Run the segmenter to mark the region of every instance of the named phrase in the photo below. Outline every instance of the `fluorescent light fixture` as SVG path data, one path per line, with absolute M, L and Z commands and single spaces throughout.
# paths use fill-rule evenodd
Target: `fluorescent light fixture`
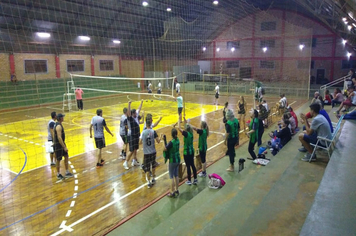
M 206 51 L 206 47 L 203 47 L 202 50 L 205 51 Z
M 265 46 L 262 50 L 264 51 L 262 52 L 266 52 L 268 48 L 266 47 Z
M 349 25 L 347 27 L 350 32 L 352 28 L 352 27 L 353 26 Z
M 79 36 L 79 39 L 85 41 L 89 41 L 90 39 L 90 37 L 86 36 Z
M 348 58 L 351 57 L 352 53 L 348 52 L 347 55 Z
M 347 42 L 347 40 L 343 39 L 342 42 L 345 46 Z
M 142 4 L 142 6 L 147 7 L 149 5 L 147 1 L 143 1 Z
M 113 40 L 113 43 L 116 44 L 120 44 L 122 42 L 119 40 Z
M 344 17 L 342 19 L 344 22 L 348 20 L 346 19 L 348 18 Z
M 235 48 L 233 46 L 230 50 L 232 51 L 230 52 L 234 52 L 235 50 Z
M 348 23 L 348 21 L 344 21 L 344 24 L 347 25 Z
M 302 44 L 300 46 L 299 44 L 299 49 L 302 50 L 304 50 L 302 49 L 306 46 Z
M 51 37 L 50 33 L 41 32 L 37 32 L 37 36 L 41 38 L 50 38 Z
M 220 2 L 216 0 L 214 1 L 213 2 L 214 5 L 218 5 L 219 3 Z
M 167 11 L 170 12 L 173 10 L 171 8 L 167 8 Z
M 216 51 L 219 52 L 220 50 L 220 48 L 217 48 Z

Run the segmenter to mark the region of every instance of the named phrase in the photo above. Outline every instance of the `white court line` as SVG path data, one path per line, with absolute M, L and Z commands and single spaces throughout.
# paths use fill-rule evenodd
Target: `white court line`
M 76 173 L 76 170 L 75 169 L 71 170 L 74 172 L 72 173 Z
M 74 166 L 72 165 L 69 166 L 73 169 L 74 169 Z
M 70 207 L 74 207 L 75 203 L 75 201 L 72 201 L 70 205 Z
M 67 217 L 69 217 L 72 211 L 73 210 L 68 210 L 66 216 Z
M 142 184 L 142 185 L 138 187 L 130 192 L 113 201 L 94 211 L 80 219 L 76 221 L 70 225 L 65 228 L 64 228 L 51 235 L 54 236 L 58 235 L 66 231 L 68 231 L 68 228 L 72 229 L 74 226 L 82 222 L 96 214 L 102 211 L 116 203 L 129 196 L 146 186 L 148 185 L 146 184 Z M 222 141 L 207 149 L 209 150 L 206 151 L 208 151 L 218 146 L 223 143 L 225 142 L 223 141 Z M 168 170 L 157 177 L 156 179 L 158 179 L 168 174 Z
M 68 163 L 68 164 L 72 164 L 69 160 Z
M 77 193 L 74 193 L 73 198 L 77 198 Z
M 75 180 L 75 184 L 78 184 L 78 180 Z
M 74 178 L 78 178 L 78 175 L 76 174 L 75 173 Z
M 76 185 L 74 189 L 74 191 L 78 191 L 78 186 Z

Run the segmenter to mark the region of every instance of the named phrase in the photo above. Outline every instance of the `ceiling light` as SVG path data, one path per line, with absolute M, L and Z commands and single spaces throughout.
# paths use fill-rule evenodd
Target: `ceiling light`
M 347 19 L 348 18 L 344 17 L 341 19 L 345 22 Z
M 217 48 L 216 51 L 219 52 L 220 50 L 220 48 Z
M 216 0 L 214 1 L 213 2 L 214 5 L 218 5 L 219 3 L 220 2 Z
M 113 40 L 113 43 L 118 44 L 122 43 L 121 42 L 120 40 Z
M 49 33 L 41 32 L 37 32 L 37 36 L 41 38 L 50 38 L 51 35 Z
M 235 50 L 235 48 L 233 46 L 231 49 L 231 52 L 234 52 Z
M 90 37 L 86 36 L 79 36 L 79 39 L 85 41 L 89 41 L 90 39 Z
M 167 11 L 170 12 L 173 10 L 171 8 L 167 8 Z
M 349 25 L 347 26 L 348 30 L 351 30 L 353 28 L 351 27 L 353 26 Z
M 202 50 L 205 51 L 206 51 L 206 47 L 203 47 Z
M 147 7 L 149 5 L 147 1 L 143 1 L 142 4 L 142 6 Z
M 351 57 L 352 53 L 348 52 L 347 55 L 347 57 Z
M 342 42 L 344 45 L 347 43 L 347 40 L 343 39 Z
M 267 51 L 267 47 L 265 47 L 262 49 L 264 53 L 265 52 Z
M 344 24 L 347 25 L 348 23 L 348 21 L 344 21 Z
M 306 46 L 302 44 L 300 46 L 299 44 L 299 49 L 302 50 L 304 50 L 302 49 Z

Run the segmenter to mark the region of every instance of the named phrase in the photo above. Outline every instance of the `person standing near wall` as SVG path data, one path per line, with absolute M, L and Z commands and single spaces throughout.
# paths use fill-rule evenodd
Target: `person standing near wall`
M 75 91 L 75 92 L 77 103 L 78 110 L 83 110 L 83 103 L 82 96 L 84 93 L 82 89 L 81 89 L 78 85 Z
M 250 160 L 255 160 L 257 157 L 254 151 L 254 147 L 256 143 L 258 140 L 259 120 L 258 119 L 258 111 L 254 109 L 252 110 L 251 111 L 251 121 L 249 127 L 249 131 L 245 134 L 248 136 L 249 140 L 248 152 L 250 153 L 251 157 L 246 158 Z
M 51 120 L 49 121 L 47 126 L 48 130 L 48 142 L 52 142 L 53 144 L 54 136 L 54 127 L 56 123 L 55 121 L 57 120 L 56 112 L 52 111 L 54 112 L 51 112 Z M 55 155 L 54 150 L 50 155 L 51 166 L 56 166 Z

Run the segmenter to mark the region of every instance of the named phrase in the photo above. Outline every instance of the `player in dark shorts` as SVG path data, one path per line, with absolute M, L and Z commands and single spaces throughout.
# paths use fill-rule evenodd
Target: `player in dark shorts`
M 47 126 L 48 130 L 48 142 L 52 142 L 53 145 L 54 133 L 54 127 L 56 123 L 57 116 L 56 118 L 56 112 L 52 111 L 54 112 L 51 112 L 51 120 L 49 121 Z M 51 166 L 56 166 L 56 160 L 54 151 L 50 153 L 50 156 Z
M 96 146 L 99 150 L 96 167 L 98 168 L 102 167 L 104 162 L 105 162 L 102 158 L 102 149 L 106 146 L 105 144 L 104 127 L 107 132 L 113 136 L 113 135 L 107 126 L 105 120 L 102 116 L 102 112 L 103 113 L 101 109 L 97 109 L 96 113 L 97 115 L 93 117 L 91 122 L 90 129 L 90 138 L 92 138 L 92 131 L 94 126 L 94 134 L 95 142 Z
M 206 161 L 207 143 L 207 138 L 209 135 L 209 128 L 206 122 L 205 121 L 201 121 L 201 127 L 200 129 L 196 129 L 198 128 L 192 126 L 192 127 L 199 135 L 199 141 L 198 145 L 199 149 L 199 154 L 201 159 L 202 165 L 202 172 L 201 172 L 197 175 L 201 177 L 205 177 L 207 176 L 206 171 Z
M 125 107 L 123 110 L 123 114 L 120 119 L 120 135 L 123 141 L 124 145 L 122 149 L 121 155 L 120 155 L 124 161 L 126 159 L 126 155 L 128 143 L 127 135 L 128 135 L 127 113 L 128 109 Z
M 54 149 L 57 161 L 56 165 L 57 173 L 57 179 L 62 180 L 64 179 L 60 172 L 60 162 L 63 156 L 65 158 L 64 163 L 65 163 L 66 173 L 65 177 L 69 178 L 74 176 L 73 175 L 73 174 L 69 172 L 68 167 L 68 158 L 69 160 L 68 152 L 68 148 L 66 147 L 65 140 L 65 133 L 62 124 L 65 115 L 61 113 L 57 115 L 57 121 L 55 126 L 54 127 Z

